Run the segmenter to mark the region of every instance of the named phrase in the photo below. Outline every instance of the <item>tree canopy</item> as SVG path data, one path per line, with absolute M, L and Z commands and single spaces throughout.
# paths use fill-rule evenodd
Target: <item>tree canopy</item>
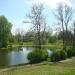
M 11 26 L 12 26 L 10 22 L 9 23 L 5 16 L 0 16 L 0 47 L 7 47 L 11 33 Z

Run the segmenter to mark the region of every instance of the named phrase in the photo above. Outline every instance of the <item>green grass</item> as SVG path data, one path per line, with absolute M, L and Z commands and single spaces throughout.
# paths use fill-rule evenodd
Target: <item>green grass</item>
M 23 46 L 33 46 L 33 43 L 31 42 L 21 42 L 17 43 L 11 43 L 8 45 L 12 47 Z
M 52 64 L 49 63 L 39 64 L 27 65 L 18 67 L 13 70 L 13 69 L 3 72 L 5 73 L 1 72 L 0 75 L 4 74 L 2 75 L 75 75 L 75 56 L 74 58 L 65 60 L 66 61 L 62 61 L 58 63 L 50 63 Z
M 8 47 L 6 48 L 0 48 L 0 50 L 6 50 L 20 46 L 24 46 L 33 47 L 33 43 L 31 42 L 18 42 L 20 43 L 14 42 L 16 43 L 9 43 Z M 55 43 L 48 43 L 44 45 L 41 46 L 48 48 L 49 48 L 53 50 L 63 49 L 61 48 L 63 48 L 62 41 L 59 41 Z
M 62 42 L 57 42 L 55 43 L 48 43 L 44 45 L 41 46 L 52 49 L 62 49 L 63 47 Z M 31 42 L 23 42 L 19 43 L 12 43 L 11 45 L 12 47 L 23 46 L 28 46 L 32 47 L 33 45 L 33 43 Z
M 0 48 L 0 50 L 7 50 L 15 48 L 19 46 L 27 46 L 32 47 L 33 45 L 33 43 L 31 42 L 22 42 L 18 43 L 9 43 L 8 47 L 4 48 Z

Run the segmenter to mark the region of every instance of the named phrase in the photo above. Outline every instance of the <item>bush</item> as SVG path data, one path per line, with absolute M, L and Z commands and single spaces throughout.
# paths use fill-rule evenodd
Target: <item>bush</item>
M 67 51 L 67 55 L 68 57 L 72 57 L 73 56 L 72 52 L 73 53 L 71 49 L 70 49 L 68 50 Z
M 60 53 L 60 60 L 65 60 L 67 57 L 67 53 L 63 50 L 61 50 Z
M 29 53 L 27 58 L 30 60 L 30 63 L 37 63 L 41 62 L 45 60 L 47 60 L 48 54 L 49 53 L 45 50 L 33 50 L 33 51 Z
M 71 50 L 73 50 L 72 53 L 73 51 L 73 56 L 75 56 L 75 48 Z
M 51 54 L 51 61 L 53 62 L 57 62 L 61 60 L 65 60 L 67 57 L 67 53 L 65 51 L 61 50 L 62 51 L 56 51 Z
M 67 52 L 68 57 L 70 57 L 75 56 L 75 49 L 68 49 Z
M 52 53 L 51 56 L 51 62 L 56 62 L 60 61 L 60 55 L 58 51 L 56 51 Z

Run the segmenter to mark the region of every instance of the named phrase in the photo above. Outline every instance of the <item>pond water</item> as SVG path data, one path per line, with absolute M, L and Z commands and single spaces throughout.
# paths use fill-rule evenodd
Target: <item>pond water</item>
M 33 48 L 27 47 L 24 47 L 20 48 L 16 48 L 12 50 L 7 51 L 5 50 L 0 50 L 0 66 L 8 66 L 12 65 L 25 64 L 29 62 L 29 60 L 27 58 L 28 53 L 31 51 L 32 51 Z M 51 51 L 50 50 L 46 50 L 48 51 L 48 55 L 52 54 L 51 53 Z

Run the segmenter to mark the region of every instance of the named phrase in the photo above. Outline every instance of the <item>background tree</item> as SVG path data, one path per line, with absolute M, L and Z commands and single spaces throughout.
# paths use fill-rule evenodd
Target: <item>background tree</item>
M 73 48 L 75 48 L 75 22 L 74 20 L 73 27 Z
M 69 24 L 72 19 L 72 17 L 73 11 L 71 6 L 70 8 L 70 6 L 66 4 L 61 3 L 59 4 L 58 5 L 58 6 L 56 10 L 56 14 L 55 12 L 54 14 L 57 19 L 59 23 L 60 26 L 61 24 L 61 28 L 63 32 L 63 49 L 66 49 L 67 45 L 67 41 L 69 41 L 67 39 L 69 34 L 67 32 L 68 32 L 68 28 Z M 65 38 L 64 36 L 64 31 L 66 31 L 66 36 Z
M 23 41 L 26 42 L 33 42 L 35 33 L 32 31 L 31 32 L 29 31 L 27 32 L 26 33 L 23 37 Z
M 17 42 L 23 42 L 23 38 L 25 34 L 25 30 L 18 28 L 17 27 L 15 34 L 16 43 Z
M 67 40 L 67 46 L 70 47 L 68 46 L 72 47 L 73 35 L 73 33 L 72 32 L 68 30 L 66 34 L 66 31 L 64 31 L 64 38 L 66 38 L 66 35 L 69 34 Z M 58 35 L 58 39 L 61 40 L 63 39 L 63 32 L 61 30 Z
M 9 23 L 5 16 L 0 16 L 0 47 L 7 47 L 9 40 L 11 32 L 11 26 L 12 26 L 10 22 Z

